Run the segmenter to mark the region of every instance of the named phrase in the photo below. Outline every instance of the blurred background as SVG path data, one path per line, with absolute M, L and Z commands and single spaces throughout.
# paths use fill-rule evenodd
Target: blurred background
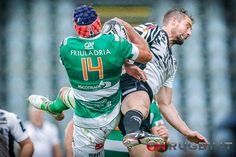
M 173 51 L 178 63 L 178 69 L 177 76 L 174 83 L 174 102 L 180 114 L 185 121 L 191 128 L 200 132 L 207 137 L 210 143 L 215 148 L 204 150 L 187 148 L 170 150 L 160 156 L 166 157 L 191 156 L 210 156 L 215 157 L 228 156 L 235 156 L 236 120 L 236 28 L 236 0 L 139 0 L 98 0 L 94 1 L 58 0 L 0 0 L 0 7 L 0 101 L 0 107 L 9 111 L 17 113 L 22 120 L 27 120 L 27 97 L 31 94 L 39 94 L 47 96 L 51 99 L 55 99 L 58 92 L 61 87 L 69 84 L 65 71 L 59 61 L 59 50 L 60 42 L 67 36 L 75 35 L 73 28 L 72 17 L 73 9 L 80 4 L 92 4 L 100 14 L 102 22 L 115 16 L 122 18 L 134 26 L 146 22 L 155 22 L 162 26 L 162 17 L 167 10 L 174 7 L 182 7 L 188 10 L 192 14 L 195 19 L 192 35 L 183 46 L 175 46 Z M 49 117 L 46 117 L 58 126 L 63 147 L 64 130 L 68 120 L 73 116 L 73 111 L 66 111 L 66 118 L 61 122 L 57 122 Z M 170 135 L 171 141 L 178 143 L 186 143 L 185 138 L 174 129 L 167 124 L 170 131 Z M 221 145 L 216 149 L 215 145 Z

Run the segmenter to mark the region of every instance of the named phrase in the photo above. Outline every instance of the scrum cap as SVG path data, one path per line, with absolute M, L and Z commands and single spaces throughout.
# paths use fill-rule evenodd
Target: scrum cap
M 98 35 L 101 31 L 101 24 L 100 19 L 96 12 L 91 6 L 83 5 L 81 6 L 80 6 L 74 10 L 73 19 L 74 23 L 74 27 L 78 35 L 84 38 L 94 37 L 94 36 Z

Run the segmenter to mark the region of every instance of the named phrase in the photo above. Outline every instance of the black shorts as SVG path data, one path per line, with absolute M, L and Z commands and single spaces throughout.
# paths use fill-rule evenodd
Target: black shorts
M 153 93 L 150 87 L 147 83 L 147 82 L 140 81 L 131 76 L 127 74 L 123 74 L 121 77 L 120 82 L 120 87 L 122 94 L 122 99 L 123 99 L 130 93 L 137 91 L 146 91 L 149 96 L 150 100 L 151 103 L 153 98 Z
M 152 91 L 150 87 L 146 82 L 140 81 L 127 74 L 123 74 L 121 77 L 120 83 L 120 87 L 122 94 L 122 99 L 123 99 L 130 93 L 137 91 L 146 91 L 149 96 L 150 100 L 152 103 L 153 95 Z M 142 131 L 148 132 L 150 133 L 151 126 L 150 123 L 150 113 L 149 115 L 142 123 L 140 129 Z M 119 128 L 122 134 L 125 135 L 126 133 L 123 124 L 123 118 L 124 116 L 122 114 L 121 119 L 119 124 Z

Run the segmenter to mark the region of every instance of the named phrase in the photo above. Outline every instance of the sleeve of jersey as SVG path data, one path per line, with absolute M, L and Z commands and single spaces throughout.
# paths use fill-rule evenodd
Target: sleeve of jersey
M 60 47 L 60 63 L 64 65 L 65 63 L 65 59 L 68 52 L 67 40 L 69 40 L 67 38 L 63 40 Z
M 9 126 L 11 133 L 14 137 L 17 142 L 20 142 L 26 139 L 27 137 L 28 139 L 28 135 L 25 128 L 24 127 L 21 121 L 15 114 L 11 113 L 10 112 L 8 119 L 9 117 Z
M 160 123 L 163 124 L 164 122 L 162 118 L 161 114 L 157 106 L 157 104 L 158 103 L 154 102 L 150 105 L 150 112 L 154 114 L 154 118 L 153 119 L 151 122 L 151 127 L 157 126 L 159 122 Z
M 175 71 L 163 84 L 163 86 L 170 88 L 174 87 L 173 86 L 173 82 L 175 77 Z
M 119 35 L 114 34 L 114 45 L 117 49 L 118 52 L 120 56 L 125 59 L 129 59 L 133 60 L 137 59 L 137 58 L 139 54 L 139 50 L 136 46 L 125 39 L 118 36 Z

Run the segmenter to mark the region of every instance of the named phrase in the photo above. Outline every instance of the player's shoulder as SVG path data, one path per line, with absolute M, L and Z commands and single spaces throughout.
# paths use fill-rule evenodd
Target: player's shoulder
M 2 124 L 3 123 L 4 123 L 8 125 L 9 126 L 16 125 L 14 124 L 18 123 L 18 119 L 19 119 L 17 115 L 17 114 L 4 110 L 0 110 L 0 114 L 1 120 L 3 120 Z
M 4 110 L 0 109 L 0 116 L 3 117 L 7 118 L 8 119 L 17 119 L 17 115 L 14 113 Z
M 160 26 L 155 23 L 146 23 L 142 25 L 141 26 L 140 24 L 138 28 L 135 29 L 140 30 L 141 27 L 143 32 L 147 32 L 146 38 L 150 38 L 152 42 L 152 44 L 158 44 L 163 46 L 166 47 L 168 46 L 168 35 L 166 31 Z
M 71 44 L 75 41 L 79 39 L 78 38 L 74 36 L 69 36 L 65 38 L 64 38 L 61 43 L 61 46 L 65 46 Z
M 168 34 L 162 29 L 160 29 L 157 34 L 156 42 L 161 45 L 164 45 L 166 47 L 170 47 L 168 46 L 169 44 Z
M 134 28 L 136 31 L 145 32 L 152 31 L 160 29 L 159 28 L 158 24 L 151 22 L 146 22 L 148 23 L 144 23 L 134 27 Z

